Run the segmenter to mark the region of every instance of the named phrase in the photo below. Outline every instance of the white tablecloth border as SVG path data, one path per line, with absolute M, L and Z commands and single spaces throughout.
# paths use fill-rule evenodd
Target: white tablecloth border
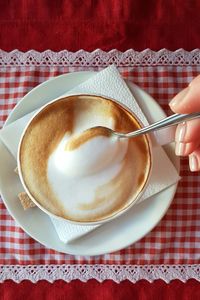
M 143 66 L 166 65 L 176 65 L 180 66 L 187 65 L 200 65 L 200 53 L 199 49 L 195 49 L 189 52 L 183 49 L 179 49 L 175 51 L 170 51 L 166 49 L 162 49 L 158 51 L 154 51 L 150 49 L 146 49 L 140 52 L 130 49 L 124 52 L 121 52 L 115 49 L 108 52 L 102 51 L 101 49 L 97 49 L 92 52 L 89 52 L 82 50 L 76 52 L 72 52 L 65 50 L 58 52 L 47 50 L 43 52 L 39 52 L 34 50 L 30 50 L 26 52 L 15 50 L 8 52 L 0 50 L 0 67 L 16 66 L 62 66 L 87 67 L 91 66 L 96 67 L 105 67 L 114 63 L 117 66 Z
M 38 282 L 40 280 L 44 280 L 51 282 L 61 279 L 67 282 L 78 279 L 83 282 L 86 282 L 90 279 L 95 279 L 100 282 L 107 280 L 112 280 L 118 284 L 124 280 L 128 280 L 134 283 L 140 280 L 144 279 L 152 283 L 154 280 L 161 279 L 167 283 L 168 283 L 172 280 L 178 279 L 184 282 L 192 278 L 200 281 L 200 265 L 124 265 L 0 265 L 0 282 L 10 279 L 18 283 L 24 280 L 29 280 L 34 283 Z

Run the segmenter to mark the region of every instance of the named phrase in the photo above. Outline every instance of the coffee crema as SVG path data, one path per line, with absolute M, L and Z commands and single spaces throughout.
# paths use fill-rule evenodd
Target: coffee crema
M 19 153 L 20 167 L 24 183 L 31 197 L 41 206 L 52 214 L 68 220 L 79 222 L 91 222 L 104 220 L 116 214 L 124 209 L 134 201 L 143 189 L 149 175 L 151 164 L 151 158 L 148 140 L 146 136 L 141 136 L 130 139 L 120 139 L 116 137 L 112 138 L 102 133 L 89 131 L 87 135 L 77 141 L 74 137 L 79 136 L 85 130 L 92 127 L 101 126 L 107 127 L 119 132 L 127 133 L 136 130 L 141 127 L 135 117 L 126 109 L 114 101 L 102 97 L 89 95 L 75 95 L 66 97 L 55 101 L 44 107 L 33 119 L 28 126 L 22 139 Z

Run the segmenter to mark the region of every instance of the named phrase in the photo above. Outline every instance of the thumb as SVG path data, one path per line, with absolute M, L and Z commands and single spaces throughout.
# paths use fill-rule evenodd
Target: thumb
M 179 93 L 173 98 L 169 104 L 169 105 L 172 110 L 173 111 L 177 113 L 185 113 L 200 112 L 200 75 L 195 78 L 192 81 L 187 88 L 186 88 Z

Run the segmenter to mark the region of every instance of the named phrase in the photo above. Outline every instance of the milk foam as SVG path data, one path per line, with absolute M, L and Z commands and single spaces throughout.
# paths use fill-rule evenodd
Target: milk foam
M 66 145 L 70 138 L 69 136 L 65 135 L 54 152 L 51 159 L 51 163 L 53 162 L 55 168 L 59 170 L 63 175 L 63 176 L 72 177 L 89 176 L 108 168 L 113 165 L 122 161 L 126 153 L 128 144 L 127 140 L 121 139 L 121 140 L 116 137 L 109 137 L 101 136 L 95 137 L 90 140 L 86 142 L 76 149 L 72 151 L 65 150 Z
M 55 194 L 69 215 L 74 216 L 84 216 L 91 217 L 103 212 L 113 205 L 112 201 L 103 202 L 100 206 L 87 210 L 81 209 L 82 206 L 89 205 L 95 201 L 96 193 L 98 188 L 110 182 L 122 171 L 123 161 L 127 151 L 128 143 L 127 139 L 110 138 L 103 136 L 98 136 L 89 140 L 73 151 L 66 151 L 65 147 L 70 138 L 70 135 L 65 135 L 60 142 L 58 146 L 49 158 L 47 172 L 48 180 Z M 115 188 L 110 185 L 110 189 Z

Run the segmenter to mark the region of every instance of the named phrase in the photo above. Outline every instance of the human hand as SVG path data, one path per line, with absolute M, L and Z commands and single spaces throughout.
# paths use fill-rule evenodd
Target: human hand
M 175 138 L 176 145 L 175 149 L 176 155 L 181 156 L 189 156 L 189 164 L 191 171 L 196 171 L 200 170 L 200 119 L 196 119 L 181 123 L 177 126 Z M 200 75 L 193 79 L 189 86 L 176 95 L 169 104 L 170 108 L 176 113 L 184 113 L 200 112 Z

